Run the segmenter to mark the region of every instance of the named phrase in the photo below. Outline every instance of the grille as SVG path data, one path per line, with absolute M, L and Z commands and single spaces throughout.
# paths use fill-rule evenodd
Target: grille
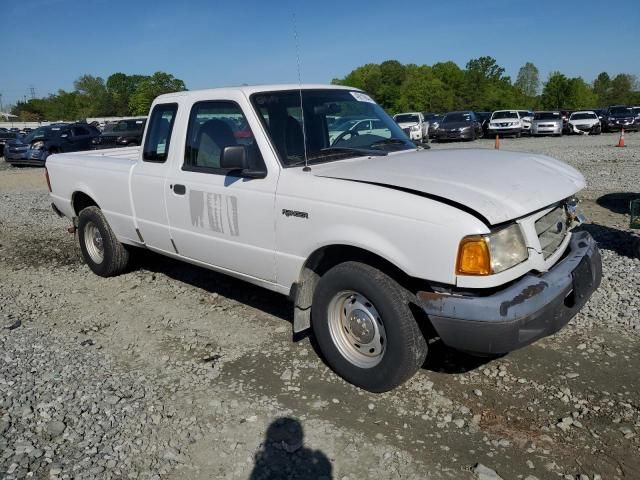
M 116 143 L 117 136 L 100 136 L 100 143 L 103 145 L 115 145 Z
M 568 217 L 563 205 L 556 208 L 536 221 L 535 227 L 541 246 L 544 258 L 546 259 L 555 253 L 568 233 Z

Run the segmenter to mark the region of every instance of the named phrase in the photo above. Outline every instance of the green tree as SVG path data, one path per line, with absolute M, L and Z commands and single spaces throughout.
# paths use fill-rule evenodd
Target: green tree
M 186 90 L 186 86 L 182 80 L 176 78 L 172 75 L 164 72 L 156 72 L 150 77 L 145 78 L 138 84 L 129 101 L 130 114 L 135 115 L 146 115 L 153 101 L 157 96 L 168 93 Z
M 140 83 L 147 77 L 142 75 L 128 75 L 119 72 L 111 75 L 107 78 L 106 86 L 111 98 L 114 114 L 118 116 L 124 116 L 129 115 L 129 105 L 130 99 Z
M 564 106 L 571 109 L 579 109 L 594 108 L 597 104 L 598 98 L 589 85 L 580 77 L 568 79 L 567 88 L 567 97 Z
M 593 82 L 593 92 L 597 97 L 597 101 L 599 106 L 608 106 L 611 102 L 610 103 L 611 93 L 611 81 L 610 77 L 607 72 L 601 72 Z
M 538 93 L 540 84 L 538 68 L 531 62 L 526 62 L 519 70 L 516 81 L 514 85 L 527 97 L 535 97 Z
M 109 115 L 113 115 L 112 107 L 112 103 L 104 81 L 101 77 L 95 77 L 91 75 L 83 75 L 74 82 L 74 87 L 77 94 L 76 99 L 76 103 L 77 115 L 81 118 L 93 117 Z
M 637 87 L 637 80 L 635 76 L 628 74 L 618 74 L 611 80 L 610 89 L 610 97 L 609 99 L 611 104 L 627 104 L 632 102 L 633 92 Z
M 568 97 L 569 85 L 569 81 L 566 76 L 558 71 L 550 72 L 547 82 L 544 85 L 541 101 L 544 108 L 551 109 L 556 109 L 563 108 Z

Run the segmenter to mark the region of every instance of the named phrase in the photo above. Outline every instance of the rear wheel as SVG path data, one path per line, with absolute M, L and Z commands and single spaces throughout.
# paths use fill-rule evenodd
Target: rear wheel
M 114 276 L 124 271 L 128 265 L 129 257 L 129 252 L 116 238 L 101 210 L 95 206 L 84 208 L 80 213 L 78 219 L 78 236 L 80 247 L 84 260 L 95 274 L 105 277 Z
M 381 392 L 390 390 L 411 378 L 424 362 L 427 352 L 427 343 L 410 309 L 411 294 L 385 273 L 371 266 L 357 262 L 345 262 L 334 267 L 321 277 L 314 294 L 312 316 L 313 330 L 320 349 L 329 365 L 347 381 L 368 391 Z

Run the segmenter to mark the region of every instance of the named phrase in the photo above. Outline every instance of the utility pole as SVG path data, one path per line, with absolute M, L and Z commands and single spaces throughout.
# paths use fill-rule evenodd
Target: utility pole
M 2 97 L 2 93 L 0 93 L 0 112 L 3 112 L 4 111 L 3 106 Z
M 32 84 L 32 86 L 30 86 L 30 95 L 32 100 L 35 99 L 35 88 Z

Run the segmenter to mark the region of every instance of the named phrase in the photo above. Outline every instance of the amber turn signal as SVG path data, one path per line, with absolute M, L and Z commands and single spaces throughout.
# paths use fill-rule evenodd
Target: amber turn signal
M 482 236 L 470 236 L 462 239 L 459 247 L 456 268 L 456 274 L 461 275 L 487 275 L 491 274 L 491 262 L 489 249 L 486 238 Z

